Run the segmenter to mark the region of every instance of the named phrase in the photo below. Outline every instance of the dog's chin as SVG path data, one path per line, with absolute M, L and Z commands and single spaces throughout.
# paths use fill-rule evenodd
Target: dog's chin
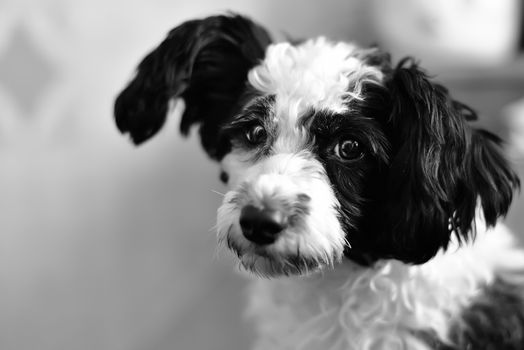
M 230 241 L 227 246 L 237 255 L 239 262 L 241 268 L 255 275 L 268 278 L 281 276 L 304 275 L 309 275 L 327 269 L 333 268 L 341 259 L 337 257 L 323 257 L 303 256 L 298 253 L 294 254 L 283 254 L 272 251 L 271 246 L 266 247 L 256 246 L 251 246 L 247 249 L 235 244 Z
M 320 271 L 327 267 L 331 267 L 334 265 L 329 263 L 310 258 L 292 256 L 288 257 L 280 257 L 276 258 L 267 256 L 250 254 L 248 255 L 243 255 L 240 259 L 241 266 L 248 271 L 258 276 L 270 278 L 271 277 L 299 275 L 308 275 Z

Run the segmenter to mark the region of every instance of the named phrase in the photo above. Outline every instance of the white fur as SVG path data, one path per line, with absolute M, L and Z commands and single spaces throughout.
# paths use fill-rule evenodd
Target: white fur
M 342 112 L 348 109 L 345 102 L 350 98 L 362 98 L 361 92 L 362 86 L 365 82 L 380 83 L 384 77 L 380 69 L 365 64 L 361 58 L 366 52 L 352 44 L 340 42 L 332 43 L 324 38 L 315 38 L 297 46 L 286 43 L 271 44 L 267 49 L 264 61 L 249 72 L 248 80 L 251 85 L 262 93 L 276 95 L 277 114 L 285 115 L 287 119 L 292 121 L 309 107 L 314 107 L 319 110 L 326 109 L 336 112 Z
M 521 251 L 516 249 L 509 232 L 501 225 L 491 232 L 482 231 L 474 244 L 443 252 L 425 265 L 412 266 L 393 260 L 380 261 L 374 268 L 363 268 L 347 260 L 333 270 L 306 276 L 288 277 L 276 280 L 257 279 L 252 281 L 249 297 L 248 316 L 254 320 L 260 337 L 255 344 L 255 350 L 278 350 L 289 349 L 318 350 L 362 350 L 429 349 L 413 335 L 412 331 L 427 330 L 435 332 L 441 340 L 446 341 L 451 323 L 479 292 L 482 286 L 492 281 L 496 273 L 524 268 L 524 256 Z
M 243 265 L 254 272 L 265 275 L 270 275 L 295 272 L 293 266 L 288 266 L 287 256 L 294 256 L 298 251 L 301 257 L 316 261 L 316 268 L 332 265 L 341 259 L 346 242 L 345 235 L 338 220 L 336 209 L 339 205 L 323 167 L 320 163 L 305 151 L 297 153 L 280 153 L 263 159 L 253 164 L 249 160 L 250 156 L 233 151 L 225 157 L 222 163 L 223 169 L 230 174 L 230 185 L 232 190 L 227 193 L 218 212 L 217 224 L 219 241 L 234 243 Z M 243 235 L 238 222 L 241 209 L 246 205 L 251 205 L 273 209 L 286 216 L 292 216 L 301 203 L 296 203 L 300 194 L 307 194 L 310 198 L 307 204 L 308 214 L 299 216 L 296 221 L 280 234 L 276 242 L 267 247 L 260 247 L 247 240 Z M 305 270 L 312 266 L 303 266 Z

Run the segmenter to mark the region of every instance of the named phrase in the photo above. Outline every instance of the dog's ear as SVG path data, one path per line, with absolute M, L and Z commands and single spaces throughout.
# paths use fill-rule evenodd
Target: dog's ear
M 498 138 L 488 132 L 471 128 L 468 121 L 476 119 L 475 112 L 463 104 L 453 100 L 443 86 L 431 82 L 423 71 L 410 59 L 404 59 L 392 72 L 386 84 L 391 98 L 391 112 L 386 121 L 392 152 L 385 185 L 385 197 L 380 212 L 382 225 L 380 231 L 378 244 L 386 255 L 411 263 L 422 263 L 430 259 L 442 248 L 446 249 L 453 233 L 461 242 L 474 234 L 474 223 L 477 207 L 480 202 L 487 225 L 494 225 L 499 217 L 505 215 L 512 200 L 513 191 L 519 186 L 519 180 L 502 155 Z
M 114 112 L 117 126 L 122 133 L 129 133 L 134 143 L 139 144 L 149 139 L 159 131 L 165 122 L 169 102 L 172 98 L 179 97 L 183 98 L 186 106 L 180 125 L 181 134 L 187 135 L 191 126 L 199 123 L 202 146 L 211 157 L 216 158 L 218 128 L 230 116 L 246 86 L 247 72 L 262 59 L 271 40 L 267 32 L 249 19 L 238 15 L 221 15 L 186 22 L 172 30 L 161 44 L 144 58 L 138 67 L 135 77 L 116 99 Z
M 475 204 L 480 202 L 487 226 L 494 226 L 498 218 L 506 214 L 512 201 L 514 191 L 520 187 L 520 181 L 501 152 L 501 141 L 499 137 L 487 131 L 480 129 L 471 129 L 467 152 L 463 165 L 463 172 L 455 204 L 456 211 L 452 223 L 456 226 L 455 230 L 464 234 L 469 227 L 467 223 L 475 214 Z

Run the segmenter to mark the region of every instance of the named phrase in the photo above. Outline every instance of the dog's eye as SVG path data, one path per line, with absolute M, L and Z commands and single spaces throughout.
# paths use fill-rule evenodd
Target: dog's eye
M 251 128 L 245 133 L 245 137 L 247 141 L 251 144 L 256 145 L 263 143 L 266 140 L 267 136 L 266 130 L 260 125 L 255 125 L 255 126 Z
M 334 152 L 336 156 L 343 160 L 357 160 L 363 157 L 364 153 L 358 141 L 349 139 L 345 139 L 347 140 L 342 140 L 336 144 L 335 149 L 334 147 Z

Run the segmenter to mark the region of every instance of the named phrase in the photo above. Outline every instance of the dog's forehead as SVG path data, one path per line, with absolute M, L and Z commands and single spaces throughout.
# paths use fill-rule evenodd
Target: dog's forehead
M 297 46 L 286 43 L 280 43 L 269 46 L 263 61 L 249 72 L 248 80 L 251 85 L 262 94 L 275 96 L 274 107 L 275 115 L 288 120 L 296 119 L 310 109 L 321 110 L 328 110 L 335 113 L 343 113 L 347 108 L 348 99 L 362 99 L 362 86 L 368 82 L 379 84 L 383 81 L 383 73 L 379 68 L 366 64 L 365 57 L 370 49 L 362 49 L 353 44 L 341 42 L 335 43 L 322 38 L 317 38 L 305 42 Z

